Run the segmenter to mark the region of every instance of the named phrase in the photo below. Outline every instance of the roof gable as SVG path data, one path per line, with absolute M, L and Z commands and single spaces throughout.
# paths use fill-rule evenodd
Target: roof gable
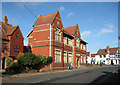
M 99 49 L 97 53 L 99 55 L 106 55 L 107 52 L 106 49 Z M 109 52 L 110 50 L 109 54 L 115 54 L 117 52 L 118 48 L 119 47 L 114 47 L 116 48 L 109 48 Z
M 59 13 L 58 9 L 55 13 L 45 15 L 41 16 L 40 14 L 33 25 L 33 27 L 38 25 L 49 24 L 49 23 L 52 24 L 55 19 L 56 15 Z
M 79 28 L 77 23 L 75 26 L 64 27 L 64 31 L 71 35 L 73 35 L 80 38 L 80 33 Z
M 11 27 L 7 27 L 7 35 L 10 36 L 15 32 L 18 27 L 19 26 L 9 26 Z
M 79 28 L 77 23 L 76 26 L 76 27 L 73 34 L 76 36 L 76 37 L 81 38 Z
M 75 34 L 74 33 L 75 28 L 76 30 L 76 25 L 74 26 L 64 27 L 64 31 L 71 35 Z

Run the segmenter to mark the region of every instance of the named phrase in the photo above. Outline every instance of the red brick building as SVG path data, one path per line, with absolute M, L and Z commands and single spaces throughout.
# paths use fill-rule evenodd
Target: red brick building
M 5 45 L 7 47 L 7 51 L 2 50 L 2 57 L 1 61 L 2 67 L 1 66 L 2 69 L 6 68 L 6 63 L 5 62 L 7 57 L 9 57 L 13 59 L 14 60 L 17 55 L 21 52 L 23 52 L 23 39 L 24 39 L 22 34 L 18 25 L 17 26 L 13 26 L 10 24 L 8 24 L 8 20 L 6 15 L 3 20 L 4 21 L 0 23 L 1 27 L 2 31 L 3 29 L 2 34 L 2 39 L 1 37 L 2 41 L 2 49 L 3 49 Z M 8 42 L 5 42 L 6 41 Z
M 58 70 L 67 69 L 69 63 L 73 63 L 72 64 L 74 68 L 80 68 L 78 67 L 86 65 L 86 45 L 87 43 L 81 39 L 81 37 L 78 25 L 77 23 L 75 26 L 63 27 L 62 21 L 60 16 L 59 11 L 55 11 L 57 12 L 51 14 L 40 16 L 42 15 L 39 15 L 34 24 L 32 29 L 27 36 L 28 38 L 28 45 L 31 46 L 32 50 L 32 54 L 33 53 L 37 55 L 44 55 L 48 57 L 49 56 L 53 57 L 53 61 L 51 65 L 49 66 L 49 70 Z

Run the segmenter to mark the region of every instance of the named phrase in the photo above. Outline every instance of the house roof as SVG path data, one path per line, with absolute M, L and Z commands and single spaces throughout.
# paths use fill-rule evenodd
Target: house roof
M 60 12 L 58 10 L 54 13 L 53 13 L 45 15 L 39 15 L 34 24 L 33 23 L 33 27 L 39 25 L 48 24 L 52 24 L 55 19 L 56 15 Z M 29 36 L 33 31 L 32 29 L 27 35 L 28 38 Z
M 106 49 L 99 49 L 97 53 L 99 55 L 106 55 L 107 52 Z M 109 54 L 115 54 L 118 49 L 118 47 L 113 47 L 115 48 L 109 48 Z
M 7 35 L 12 35 L 16 29 L 17 29 L 18 25 L 16 26 L 11 26 L 7 28 Z
M 18 25 L 17 26 L 13 26 L 10 24 L 5 24 L 5 23 L 0 21 L 0 25 L 1 24 L 3 29 L 6 30 L 6 35 L 8 36 L 13 34 L 16 29 L 17 29 Z
M 0 34 L 0 38 L 8 40 L 7 33 L 7 29 L 3 23 L 3 22 L 0 21 L 1 29 Z M 1 36 L 1 34 L 2 34 L 2 35 Z
M 65 30 L 68 34 L 73 35 L 74 33 L 75 28 L 76 30 L 76 25 L 74 26 L 64 27 L 64 32 Z
M 58 10 L 54 13 L 41 16 L 40 14 L 33 25 L 34 26 L 40 25 L 47 24 L 51 23 L 51 25 L 54 20 L 56 16 L 59 11 Z
M 96 54 L 91 54 L 91 57 L 95 57 Z
M 116 52 L 119 48 L 117 47 L 113 48 L 110 48 L 110 54 L 115 54 Z

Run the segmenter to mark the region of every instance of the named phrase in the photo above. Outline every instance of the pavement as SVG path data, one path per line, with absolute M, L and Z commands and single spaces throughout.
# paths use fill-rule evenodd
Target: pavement
M 36 83 L 43 82 L 56 79 L 60 79 L 72 76 L 75 76 L 76 74 L 76 76 L 80 74 L 81 73 L 87 73 L 91 72 L 95 70 L 103 69 L 104 68 L 108 68 L 106 67 L 88 67 L 80 69 L 68 70 L 54 71 L 50 72 L 49 70 L 49 72 L 45 72 L 33 73 L 25 73 L 21 74 L 9 75 L 2 75 L 2 80 L 3 84 L 6 83 L 21 83 L 27 85 L 25 84 Z

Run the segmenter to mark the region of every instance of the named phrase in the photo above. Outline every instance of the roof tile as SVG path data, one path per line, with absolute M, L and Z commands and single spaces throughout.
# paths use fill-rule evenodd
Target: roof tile
M 97 53 L 99 55 L 106 55 L 107 52 L 106 49 L 99 49 Z M 115 54 L 118 49 L 118 47 L 114 47 L 116 48 L 109 48 L 110 53 L 108 54 Z

